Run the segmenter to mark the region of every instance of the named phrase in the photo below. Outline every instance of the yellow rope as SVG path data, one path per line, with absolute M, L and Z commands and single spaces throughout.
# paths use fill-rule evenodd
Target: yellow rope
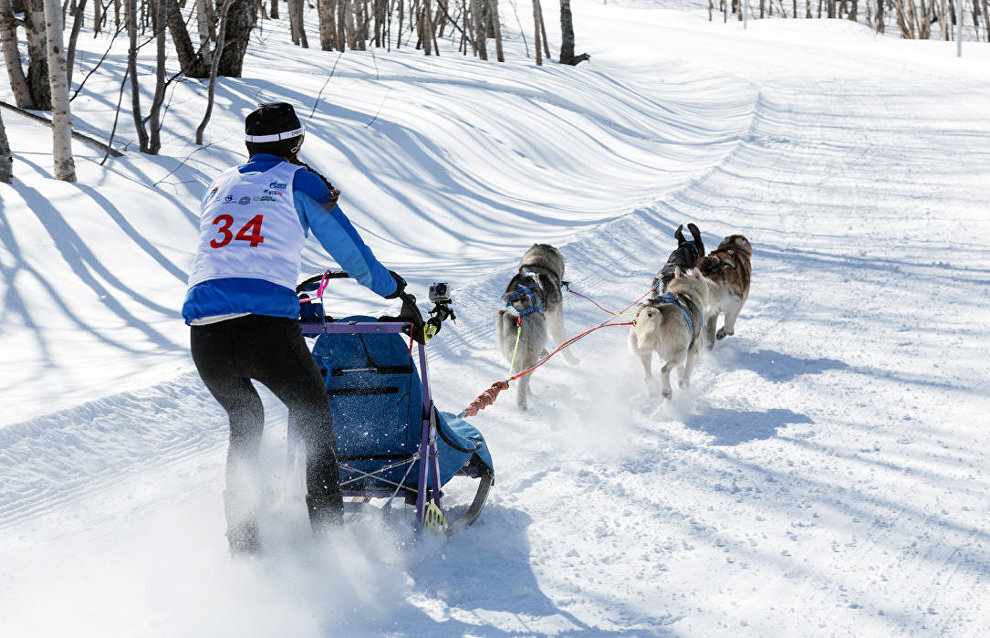
M 517 334 L 512 357 L 510 362 L 508 380 L 512 380 L 514 365 L 519 343 L 521 338 L 521 316 L 517 320 Z

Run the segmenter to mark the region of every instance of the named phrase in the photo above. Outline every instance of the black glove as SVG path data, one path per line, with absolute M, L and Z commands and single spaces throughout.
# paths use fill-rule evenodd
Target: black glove
M 402 308 L 399 315 L 400 320 L 408 322 L 412 324 L 410 337 L 419 343 L 426 343 L 426 336 L 424 332 L 425 323 L 420 311 L 417 307 L 415 297 L 404 292 L 399 295 L 402 300 Z
M 385 299 L 394 299 L 400 297 L 404 292 L 406 286 L 406 282 L 402 277 L 392 270 L 388 270 L 389 274 L 392 276 L 396 283 L 396 290 L 392 293 L 386 296 Z

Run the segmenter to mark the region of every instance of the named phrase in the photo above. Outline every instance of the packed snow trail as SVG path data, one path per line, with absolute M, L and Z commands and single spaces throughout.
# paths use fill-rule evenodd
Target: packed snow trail
M 368 222 L 425 284 L 450 265 L 458 320 L 431 344 L 430 364 L 440 408 L 457 410 L 507 371 L 493 344 L 491 317 L 519 254 L 534 240 L 552 241 L 562 248 L 574 286 L 609 307 L 622 307 L 640 295 L 672 247 L 672 230 L 684 220 L 698 223 L 710 249 L 725 235 L 742 232 L 754 243 L 754 287 L 733 336 L 704 357 L 689 389 L 662 405 L 648 395 L 620 328 L 599 331 L 575 344 L 578 367 L 554 360 L 534 373 L 534 409 L 518 414 L 509 393 L 475 418 L 493 452 L 498 478 L 491 500 L 475 526 L 441 544 L 430 540 L 413 549 L 406 528 L 362 517 L 327 545 L 312 548 L 284 458 L 284 417 L 274 408 L 264 454 L 274 476 L 270 527 L 277 549 L 254 565 L 231 564 L 226 556 L 221 507 L 224 424 L 193 376 L 172 378 L 152 388 L 111 396 L 0 430 L 5 467 L 0 534 L 0 618 L 11 635 L 137 636 L 518 635 L 783 636 L 836 635 L 983 636 L 990 631 L 985 592 L 990 571 L 990 466 L 983 442 L 990 409 L 987 316 L 990 173 L 990 72 L 914 56 L 907 44 L 875 40 L 855 25 L 805 21 L 752 23 L 747 33 L 669 13 L 619 7 L 575 4 L 598 28 L 587 46 L 604 52 L 575 72 L 595 87 L 614 70 L 616 92 L 659 119 L 676 112 L 695 141 L 668 136 L 639 174 L 622 165 L 619 186 L 550 168 L 568 147 L 565 129 L 546 127 L 545 174 L 475 172 L 486 185 L 458 183 L 460 207 L 437 225 L 472 240 L 459 254 L 450 240 L 433 260 L 428 232 L 410 250 L 384 216 Z M 468 78 L 460 83 L 435 82 L 458 107 L 415 130 L 413 109 L 403 124 L 421 139 L 451 139 L 480 124 L 470 113 L 479 87 Z M 430 202 L 434 179 L 442 184 L 470 154 L 450 156 L 426 144 L 434 172 L 413 184 L 391 176 L 409 202 Z M 607 318 L 589 303 L 568 298 L 565 319 L 573 335 Z M 511 194 L 516 207 L 485 219 L 489 203 L 468 214 L 474 189 Z M 569 187 L 577 196 L 565 207 L 528 218 L 524 200 L 545 202 Z M 377 60 L 418 77 L 430 75 L 419 59 L 397 55 Z M 487 72 L 523 85 L 549 72 L 508 67 Z M 590 213 L 610 196 L 629 207 L 602 217 L 569 218 L 582 207 Z M 381 88 L 350 75 L 359 96 Z M 501 161 L 530 137 L 511 137 Z M 674 166 L 690 155 L 695 161 L 674 178 Z M 583 104 L 579 93 L 549 103 Z M 618 103 L 601 102 L 590 121 Z M 511 108 L 530 113 L 526 99 Z

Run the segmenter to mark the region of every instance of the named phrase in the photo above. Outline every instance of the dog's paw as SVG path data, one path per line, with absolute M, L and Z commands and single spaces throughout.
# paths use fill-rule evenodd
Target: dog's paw
M 662 392 L 662 396 L 666 399 L 672 399 L 672 390 L 668 389 L 664 389 Z
M 720 328 L 717 333 L 716 337 L 720 340 L 726 338 L 724 337 L 730 336 L 734 334 L 734 332 L 729 332 L 724 329 L 726 328 Z

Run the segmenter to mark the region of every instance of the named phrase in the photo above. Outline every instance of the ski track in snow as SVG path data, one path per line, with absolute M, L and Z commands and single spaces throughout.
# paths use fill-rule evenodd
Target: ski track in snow
M 905 635 L 981 636 L 990 632 L 986 593 L 990 572 L 990 487 L 983 436 L 988 417 L 987 298 L 986 221 L 990 89 L 927 76 L 921 87 L 903 80 L 849 77 L 817 86 L 799 77 L 758 80 L 711 72 L 693 86 L 717 87 L 724 99 L 701 99 L 687 118 L 712 147 L 689 155 L 694 165 L 681 179 L 636 193 L 637 204 L 610 221 L 552 224 L 539 239 L 559 240 L 574 289 L 617 311 L 640 296 L 673 246 L 672 232 L 681 221 L 696 220 L 710 250 L 725 235 L 741 231 L 754 243 L 754 287 L 733 336 L 703 356 L 690 389 L 661 404 L 647 394 L 638 365 L 625 350 L 627 328 L 605 328 L 574 344 L 577 368 L 555 359 L 534 374 L 535 406 L 523 416 L 514 410 L 512 389 L 476 418 L 492 449 L 499 481 L 478 524 L 459 536 L 411 551 L 403 532 L 373 519 L 360 520 L 330 548 L 292 549 L 256 565 L 226 565 L 219 500 L 225 427 L 221 413 L 193 373 L 0 428 L 0 554 L 11 567 L 0 610 L 15 629 L 27 628 L 43 614 L 30 602 L 51 573 L 62 574 L 53 596 L 89 622 L 47 621 L 76 635 L 105 635 L 108 627 L 130 626 L 130 635 L 332 635 L 481 635 L 710 636 Z M 474 257 L 478 272 L 454 291 L 459 320 L 430 345 L 430 365 L 441 409 L 457 412 L 507 369 L 494 347 L 491 319 L 529 225 L 516 222 L 493 255 Z M 582 299 L 566 297 L 569 335 L 608 318 Z M 98 583 L 119 586 L 120 610 L 102 608 L 85 586 L 93 569 Z M 268 453 L 276 459 L 283 417 L 274 409 Z M 303 528 L 296 511 L 282 533 L 292 538 Z M 450 217 L 454 229 L 493 220 Z M 951 109 L 938 106 L 948 95 L 969 95 Z M 657 115 L 690 108 L 657 102 Z M 142 550 L 148 540 L 161 542 L 160 557 Z M 267 610 L 258 622 L 247 612 L 254 604 Z M 186 588 L 187 599 L 167 589 L 171 582 Z M 273 507 L 290 509 L 293 499 L 282 496 Z M 631 83 L 616 90 L 627 96 L 640 92 Z M 389 242 L 384 217 L 376 236 Z M 406 256 L 422 268 L 427 257 Z

